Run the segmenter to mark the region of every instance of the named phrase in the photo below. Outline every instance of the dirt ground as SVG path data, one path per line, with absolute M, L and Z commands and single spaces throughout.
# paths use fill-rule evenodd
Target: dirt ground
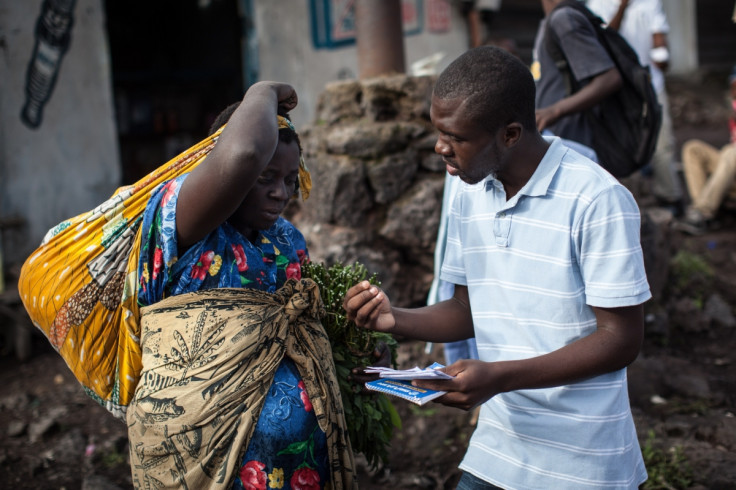
M 703 273 L 703 267 L 688 270 L 684 279 L 672 275 L 659 302 L 648 306 L 647 336 L 640 357 L 629 369 L 630 391 L 642 447 L 683 456 L 676 463 L 678 472 L 688 470 L 686 478 L 650 488 L 736 489 L 736 326 L 730 325 L 736 303 L 736 211 L 721 215 L 721 228 L 698 237 L 672 232 L 672 257 L 684 251 L 686 256 L 700 258 L 715 274 Z M 64 363 L 40 334 L 33 334 L 30 358 L 20 363 L 13 355 L 10 340 L 0 336 L 0 489 L 132 489 L 127 453 L 128 447 L 125 426 L 86 396 Z M 433 403 L 420 407 L 398 400 L 394 401 L 403 419 L 403 428 L 395 433 L 388 465 L 374 471 L 359 463 L 361 489 L 436 489 L 453 488 L 459 476 L 457 468 L 473 429 L 475 413 L 456 410 Z M 714 143 L 726 141 L 723 114 L 716 109 L 722 102 L 722 85 L 673 83 L 670 90 L 678 146 L 689 137 L 701 137 Z M 428 355 L 422 342 L 402 342 L 400 346 L 400 367 L 422 366 L 443 360 L 441 346 Z M 648 468 L 652 477 L 659 468 Z

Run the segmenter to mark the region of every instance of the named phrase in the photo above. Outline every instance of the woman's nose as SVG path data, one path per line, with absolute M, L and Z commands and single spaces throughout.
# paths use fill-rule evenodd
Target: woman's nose
M 293 192 L 293 185 L 291 187 L 284 182 L 276 184 L 272 189 L 271 194 L 273 198 L 280 200 L 288 200 L 292 196 Z

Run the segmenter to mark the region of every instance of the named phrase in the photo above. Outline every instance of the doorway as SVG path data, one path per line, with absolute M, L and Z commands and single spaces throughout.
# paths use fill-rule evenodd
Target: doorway
M 228 105 L 242 98 L 244 91 L 243 67 L 245 62 L 242 46 L 248 18 L 239 0 L 111 0 L 106 0 L 105 5 L 113 87 L 122 171 L 122 184 L 133 183 L 206 136 L 210 126 L 219 112 Z

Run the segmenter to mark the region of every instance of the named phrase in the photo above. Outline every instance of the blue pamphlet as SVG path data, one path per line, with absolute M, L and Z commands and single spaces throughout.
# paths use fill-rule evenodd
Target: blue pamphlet
M 392 379 L 384 378 L 372 381 L 366 383 L 366 387 L 371 390 L 378 391 L 390 395 L 400 397 L 418 405 L 422 405 L 446 393 L 445 391 L 436 391 L 412 386 L 410 380 Z

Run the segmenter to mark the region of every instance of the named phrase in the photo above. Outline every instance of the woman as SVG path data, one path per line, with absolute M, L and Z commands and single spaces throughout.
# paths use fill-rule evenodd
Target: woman
M 193 171 L 163 184 L 151 197 L 143 217 L 138 296 L 141 311 L 143 372 L 127 414 L 134 485 L 141 488 L 323 488 L 328 482 L 335 488 L 355 487 L 354 465 L 328 340 L 319 323 L 319 295 L 312 281 L 301 281 L 301 265 L 309 258 L 303 235 L 280 215 L 291 197 L 300 191 L 306 196 L 310 186 L 297 135 L 285 114 L 297 105 L 297 96 L 291 85 L 260 81 L 248 90 L 206 160 Z

